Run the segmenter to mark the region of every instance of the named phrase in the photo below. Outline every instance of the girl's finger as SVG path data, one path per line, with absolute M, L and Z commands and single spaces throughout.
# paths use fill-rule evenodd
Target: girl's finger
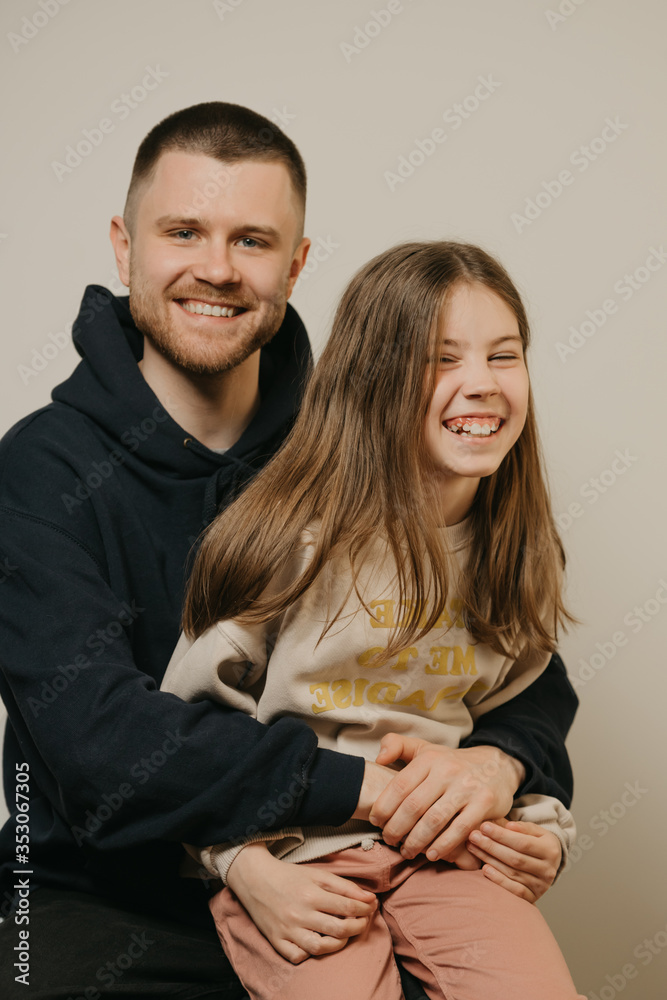
M 473 853 L 483 862 L 490 865 L 511 880 L 526 884 L 530 887 L 544 881 L 544 876 L 542 872 L 529 872 L 522 867 L 520 868 L 505 864 L 503 861 L 481 849 L 475 848 L 474 851 L 471 847 L 471 853 Z
M 470 851 L 482 862 L 494 866 L 499 870 L 502 870 L 504 874 L 510 877 L 517 874 L 514 870 L 507 867 L 497 858 L 482 849 L 478 848 L 474 846 L 470 846 Z
M 469 851 L 479 856 L 478 851 L 483 851 L 492 862 L 502 862 L 508 869 L 519 872 L 526 872 L 532 875 L 539 876 L 544 865 L 544 859 L 524 854 L 493 840 L 477 831 L 473 831 L 469 837 Z
M 511 879 L 495 868 L 491 865 L 486 864 L 482 869 L 483 874 L 491 881 L 509 891 L 518 897 L 533 903 L 538 899 L 533 892 L 526 886 Z
M 314 913 L 308 923 L 308 929 L 313 931 L 323 936 L 338 940 L 352 937 L 364 932 L 368 926 L 369 922 L 368 918 L 342 918 L 326 913 Z
M 364 889 L 352 880 L 313 867 L 314 879 L 322 888 L 330 892 L 356 900 L 366 904 L 375 902 L 377 897 L 372 891 Z
M 530 857 L 536 859 L 536 864 L 542 864 L 557 870 L 562 860 L 562 847 L 558 838 L 555 834 L 536 825 L 523 822 L 516 824 L 522 828 L 533 827 L 538 832 L 525 834 L 511 829 L 510 825 L 499 826 L 496 821 L 482 824 L 480 833 L 484 836 L 488 834 L 490 840 L 516 851 L 525 859 Z M 488 849 L 493 850 L 486 844 Z
M 542 836 L 545 832 L 544 828 L 534 823 L 527 821 L 521 821 L 502 819 L 503 820 L 493 821 L 499 823 L 507 828 L 520 833 L 522 832 L 536 836 Z
M 522 870 L 515 870 L 506 866 L 500 861 L 476 848 L 474 852 L 484 863 L 482 870 L 486 876 L 508 888 L 515 894 L 534 902 L 544 894 L 552 883 L 556 873 L 541 872 L 534 874 L 529 874 Z M 521 891 L 517 890 L 517 886 L 524 887 Z
M 298 937 L 303 948 L 307 951 L 309 955 L 316 956 L 338 952 L 346 946 L 348 938 L 341 939 L 325 935 L 321 935 L 315 932 L 304 931 L 303 936 Z
M 340 894 L 337 888 L 329 887 L 325 885 L 316 885 L 311 901 L 314 908 L 339 916 L 348 917 L 368 917 L 376 911 L 378 904 L 377 899 L 374 895 L 369 899 L 361 899 L 345 894 Z
M 535 857 L 543 856 L 545 846 L 542 838 L 511 829 L 507 826 L 487 821 L 481 825 L 480 832 L 485 836 L 505 846 L 513 849 L 522 854 L 529 854 Z
M 283 940 L 275 943 L 274 948 L 284 959 L 292 964 L 299 964 L 310 957 L 309 953 L 290 940 Z
M 320 895 L 313 895 L 306 910 L 302 911 L 321 915 L 329 919 L 344 920 L 367 920 L 373 915 L 378 907 L 369 907 L 365 904 L 332 894 L 324 892 Z

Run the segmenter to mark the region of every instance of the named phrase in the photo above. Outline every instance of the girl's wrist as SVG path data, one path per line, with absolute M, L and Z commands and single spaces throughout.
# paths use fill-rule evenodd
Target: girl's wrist
M 232 862 L 227 874 L 227 885 L 239 896 L 238 890 L 247 885 L 252 876 L 260 873 L 263 869 L 267 860 L 275 860 L 269 851 L 266 842 L 258 841 L 249 844 L 242 848 Z

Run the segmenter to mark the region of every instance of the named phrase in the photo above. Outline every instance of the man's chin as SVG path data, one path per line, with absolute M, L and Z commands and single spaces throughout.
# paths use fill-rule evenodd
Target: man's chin
M 184 373 L 196 376 L 213 376 L 221 374 L 243 364 L 258 348 L 249 345 L 235 351 L 224 350 L 212 351 L 183 350 L 174 345 L 157 341 L 152 337 L 145 335 L 153 350 L 157 354 L 172 367 Z
M 253 337 L 238 344 L 222 343 L 200 345 L 192 344 L 185 345 L 173 336 L 156 335 L 152 332 L 144 331 L 144 337 L 154 353 L 160 356 L 172 367 L 186 374 L 203 377 L 210 377 L 222 374 L 240 366 L 269 342 L 276 332 L 267 333 L 259 331 Z

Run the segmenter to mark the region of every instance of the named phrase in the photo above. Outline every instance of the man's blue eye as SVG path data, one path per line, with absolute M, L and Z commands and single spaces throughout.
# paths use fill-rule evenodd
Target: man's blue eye
M 184 239 L 187 241 L 195 234 L 190 230 L 181 230 L 176 233 L 176 237 Z
M 241 244 L 247 247 L 254 247 L 258 245 L 257 241 L 254 239 L 249 237 L 245 237 L 240 240 Z

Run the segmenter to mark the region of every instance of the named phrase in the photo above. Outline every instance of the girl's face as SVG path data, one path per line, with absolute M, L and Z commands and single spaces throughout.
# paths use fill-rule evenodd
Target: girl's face
M 511 309 L 494 291 L 479 283 L 468 284 L 460 283 L 453 288 L 441 317 L 437 344 L 439 356 L 435 388 L 426 418 L 424 431 L 426 448 L 440 487 L 446 523 L 454 523 L 464 517 L 473 501 L 480 479 L 495 472 L 520 435 L 526 419 L 529 393 L 529 382 L 517 318 Z

